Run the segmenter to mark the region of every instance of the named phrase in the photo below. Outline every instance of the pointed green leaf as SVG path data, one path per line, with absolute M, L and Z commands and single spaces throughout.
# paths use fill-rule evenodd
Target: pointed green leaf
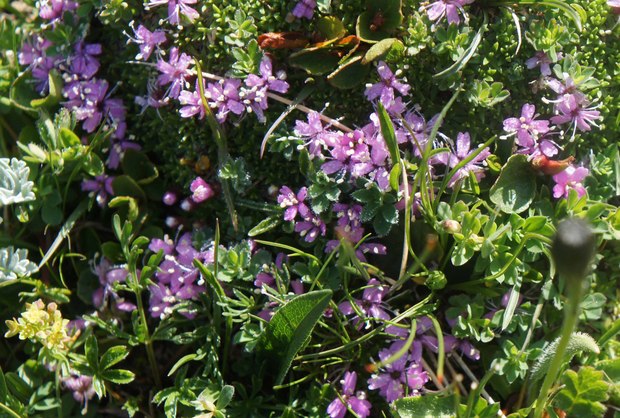
M 385 108 L 381 102 L 379 102 L 377 111 L 379 119 L 381 130 L 382 135 L 385 141 L 389 151 L 391 159 L 393 164 L 398 165 L 400 161 L 400 154 L 393 124 L 391 119 Z
M 99 370 L 99 361 L 98 346 L 96 338 L 91 334 L 87 339 L 85 345 L 85 353 L 88 364 L 93 370 Z
M 252 237 L 260 235 L 273 229 L 278 226 L 281 222 L 281 214 L 276 214 L 278 215 L 273 215 L 266 218 L 260 222 L 248 232 L 248 236 Z
M 258 348 L 277 365 L 278 373 L 276 379 L 276 385 L 281 384 L 285 377 L 297 352 L 303 347 L 310 338 L 313 328 L 321 317 L 331 298 L 332 290 L 327 289 L 307 293 L 295 297 L 275 313 L 259 340 Z

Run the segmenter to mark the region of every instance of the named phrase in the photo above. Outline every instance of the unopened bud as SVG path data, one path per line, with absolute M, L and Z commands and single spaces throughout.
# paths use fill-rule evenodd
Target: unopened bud
M 575 218 L 569 218 L 559 223 L 551 250 L 557 271 L 566 278 L 573 278 L 580 280 L 587 274 L 595 252 L 596 238 L 590 226 L 583 220 Z
M 446 220 L 441 223 L 443 229 L 447 232 L 451 234 L 457 233 L 461 231 L 461 227 L 460 223 L 454 220 Z

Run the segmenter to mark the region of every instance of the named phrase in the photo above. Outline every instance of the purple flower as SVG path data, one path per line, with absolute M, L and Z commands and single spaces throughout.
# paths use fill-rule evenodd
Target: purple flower
M 364 314 L 364 318 L 359 318 L 351 302 L 347 301 L 341 303 L 337 306 L 344 315 L 354 315 L 352 320 L 359 330 L 362 326 L 361 320 L 363 319 L 366 325 L 366 329 L 370 328 L 370 322 L 367 318 L 373 318 L 383 320 L 389 320 L 390 316 L 381 306 L 383 298 L 388 293 L 388 288 L 380 284 L 378 280 L 373 278 L 368 282 L 368 286 L 364 290 L 361 300 L 355 299 L 353 300 L 359 311 Z
M 323 158 L 323 150 L 329 145 L 333 145 L 336 133 L 327 129 L 323 124 L 320 118 L 320 113 L 313 111 L 307 115 L 307 123 L 301 120 L 296 120 L 295 125 L 294 133 L 305 140 L 311 158 L 316 157 Z
M 193 59 L 188 55 L 184 53 L 179 54 L 178 48 L 174 47 L 169 50 L 170 55 L 168 63 L 161 58 L 157 60 L 157 68 L 161 73 L 157 79 L 157 84 L 160 86 L 164 86 L 170 84 L 164 96 L 176 99 L 179 95 L 181 90 L 186 83 L 186 78 L 189 76 L 188 69 Z
M 127 301 L 117 293 L 114 287 L 114 283 L 124 283 L 128 275 L 127 269 L 123 267 L 114 267 L 107 259 L 102 258 L 99 264 L 92 268 L 93 272 L 98 276 L 100 287 L 93 293 L 92 297 L 93 305 L 100 310 L 106 308 L 110 300 L 113 307 L 124 312 L 130 312 L 136 309 L 136 305 Z
M 69 72 L 73 75 L 72 79 L 75 80 L 79 79 L 88 80 L 92 78 L 96 74 L 100 67 L 100 63 L 96 56 L 101 55 L 102 51 L 101 44 L 88 44 L 83 41 L 80 41 L 75 44 L 73 54 L 68 57 L 67 62 L 69 66 Z
M 241 81 L 237 79 L 225 79 L 219 81 L 216 83 L 209 83 L 205 91 L 205 96 L 208 101 L 209 106 L 216 111 L 215 115 L 217 120 L 221 123 L 225 121 L 229 112 L 240 115 L 246 110 L 241 100 L 239 90 L 241 83 Z
M 370 415 L 371 403 L 367 400 L 364 391 L 355 392 L 357 377 L 356 372 L 345 372 L 344 377 L 340 382 L 342 386 L 342 396 L 334 399 L 329 405 L 327 409 L 327 414 L 332 418 L 343 418 L 347 412 L 347 407 L 354 411 L 360 418 L 365 418 Z
M 114 191 L 112 187 L 112 183 L 114 179 L 114 177 L 103 174 L 105 175 L 97 175 L 94 179 L 90 180 L 83 180 L 81 186 L 81 191 L 87 191 L 91 197 L 96 195 L 96 199 L 97 203 L 100 207 L 104 207 L 107 203 L 109 197 L 114 195 Z
M 315 214 L 309 210 L 306 216 L 304 216 L 302 221 L 298 221 L 295 226 L 294 230 L 302 236 L 306 242 L 314 242 L 319 235 L 325 236 L 326 232 L 326 226 L 324 222 Z
M 486 148 L 464 166 L 457 171 L 448 183 L 449 187 L 453 187 L 459 182 L 468 177 L 470 172 L 473 173 L 477 181 L 480 181 L 484 176 L 484 169 L 481 165 L 484 161 L 491 154 L 488 148 Z M 471 146 L 469 133 L 460 133 L 457 135 L 456 148 L 457 149 L 449 154 L 441 154 L 445 164 L 452 168 L 456 167 L 459 163 L 469 157 L 475 150 L 470 150 Z
M 344 239 L 352 245 L 357 246 L 355 252 L 356 256 L 362 261 L 366 261 L 364 254 L 369 252 L 378 255 L 385 255 L 388 249 L 382 244 L 370 243 L 365 242 L 357 245 L 364 235 L 364 229 L 361 223 L 361 218 L 362 206 L 357 204 L 351 205 L 339 203 L 334 205 L 333 209 L 338 220 L 335 228 L 336 234 L 339 239 L 327 241 L 325 249 L 326 254 L 332 251 L 340 244 L 340 239 Z
M 530 104 L 526 104 L 522 106 L 521 118 L 509 118 L 503 121 L 503 126 L 505 131 L 509 132 L 510 135 L 516 134 L 517 138 L 516 142 L 520 147 L 531 148 L 536 144 L 539 137 L 549 132 L 549 121 L 545 120 L 535 120 L 535 106 Z
M 468 17 L 463 7 L 465 5 L 473 3 L 475 0 L 438 0 L 422 8 L 426 9 L 427 15 L 432 22 L 436 23 L 445 16 L 449 24 L 460 24 L 460 19 L 459 12 L 463 15 L 466 24 L 468 20 Z
M 428 139 L 433 128 L 439 116 L 438 114 L 434 116 L 427 122 L 423 115 L 422 115 L 418 109 L 414 108 L 415 109 L 404 116 L 405 121 L 409 126 L 413 133 L 413 137 L 409 138 L 413 146 L 415 155 L 421 158 L 427 145 Z
M 137 29 L 134 29 L 134 37 L 129 40 L 139 45 L 140 52 L 134 57 L 138 60 L 148 60 L 153 51 L 166 41 L 166 36 L 164 30 L 156 30 L 152 32 L 142 25 L 139 25 Z
M 340 132 L 333 146 L 329 151 L 333 159 L 323 164 L 321 168 L 328 175 L 344 170 L 348 172 L 353 178 L 360 177 L 371 172 L 376 167 L 372 162 L 369 147 L 365 140 L 364 133 L 360 130 L 354 130 L 356 131 L 344 133 Z
M 38 82 L 36 87 L 38 92 L 43 94 L 47 91 L 49 82 L 49 72 L 56 67 L 56 57 L 47 55 L 48 48 L 53 45 L 51 42 L 39 36 L 37 36 L 24 44 L 18 55 L 18 60 L 21 65 L 26 65 L 30 66 L 32 75 Z
M 556 105 L 556 110 L 559 114 L 551 118 L 551 122 L 558 125 L 562 124 L 569 123 L 573 126 L 573 137 L 577 128 L 583 132 L 590 131 L 591 129 L 590 125 L 599 126 L 594 122 L 600 118 L 600 112 L 594 109 L 596 107 L 586 108 L 588 101 L 585 99 L 579 100 L 579 96 L 573 95 L 566 95 L 563 100 Z
M 67 0 L 41 0 L 38 2 L 39 8 L 39 16 L 43 19 L 53 21 L 57 19 L 61 18 L 65 11 L 71 11 L 77 9 L 78 3 L 73 1 Z
M 71 376 L 63 377 L 61 380 L 64 387 L 71 391 L 74 399 L 78 402 L 83 403 L 84 407 L 82 413 L 85 414 L 88 406 L 88 402 L 96 393 L 92 383 L 92 377 L 90 376 L 80 375 L 76 373 L 71 373 Z
M 180 15 L 184 15 L 189 21 L 193 23 L 193 21 L 200 17 L 199 13 L 189 5 L 197 4 L 197 0 L 150 0 L 145 7 L 149 9 L 156 6 L 164 5 L 168 5 L 168 22 L 173 25 L 177 25 L 180 24 Z
M 193 193 L 191 197 L 195 203 L 201 203 L 209 199 L 215 195 L 213 188 L 200 177 L 196 177 L 192 182 L 190 186 L 190 191 Z
M 384 61 L 380 61 L 377 67 L 377 71 L 381 80 L 373 85 L 366 86 L 365 95 L 369 101 L 375 100 L 377 97 L 387 110 L 393 113 L 401 113 L 404 109 L 404 104 L 400 101 L 396 101 L 395 90 L 405 97 L 410 90 L 410 86 L 407 84 L 398 80 L 396 76 L 400 75 L 400 69 L 394 74 Z
M 542 51 L 538 51 L 534 56 L 526 60 L 526 65 L 528 69 L 532 69 L 539 66 L 542 75 L 547 76 L 551 75 L 551 70 L 550 66 L 553 62 L 550 58 L 546 53 Z M 561 54 L 558 52 L 558 58 L 561 58 Z
M 390 363 L 383 366 L 382 372 L 374 374 L 368 381 L 368 388 L 371 390 L 379 390 L 379 393 L 390 403 L 404 396 L 405 387 L 409 389 L 409 395 L 418 395 L 423 387 L 428 381 L 427 373 L 423 370 L 422 366 L 412 362 L 407 367 L 408 358 L 408 354 L 406 353 Z M 380 361 L 384 362 L 403 347 L 404 341 L 397 341 L 391 345 L 389 349 L 384 349 L 379 352 Z
M 571 165 L 563 171 L 553 176 L 553 179 L 556 183 L 553 188 L 553 195 L 556 199 L 561 197 L 568 198 L 570 190 L 575 190 L 580 198 L 586 194 L 586 190 L 582 183 L 585 178 L 589 173 L 588 169 L 584 167 L 576 167 Z
M 259 67 L 260 76 L 255 74 L 250 74 L 245 81 L 245 85 L 241 90 L 239 95 L 248 112 L 254 112 L 260 122 L 265 122 L 264 112 L 268 107 L 267 96 L 269 91 L 274 91 L 280 93 L 288 92 L 289 84 L 285 81 L 286 75 L 284 71 L 278 71 L 274 77 L 271 59 L 264 56 Z
M 109 152 L 108 158 L 106 161 L 106 165 L 111 169 L 117 169 L 126 150 L 131 149 L 136 150 L 140 150 L 141 148 L 140 144 L 137 143 L 128 139 L 117 139 L 112 136 Z
M 92 79 L 87 81 L 75 81 L 66 85 L 63 90 L 64 95 L 68 99 L 65 105 L 68 109 L 73 111 L 77 120 L 83 121 L 83 129 L 90 133 L 95 131 L 103 119 L 103 114 L 101 106 L 106 96 L 108 88 L 108 83 L 104 80 Z
M 316 0 L 302 0 L 298 1 L 294 8 L 293 7 L 292 13 L 295 17 L 300 18 L 312 19 L 316 5 Z
M 280 193 L 277 198 L 278 204 L 284 209 L 284 220 L 289 221 L 294 221 L 298 213 L 303 218 L 307 217 L 310 211 L 308 207 L 304 202 L 307 196 L 307 187 L 302 187 L 296 195 L 291 189 L 284 185 L 280 190 Z

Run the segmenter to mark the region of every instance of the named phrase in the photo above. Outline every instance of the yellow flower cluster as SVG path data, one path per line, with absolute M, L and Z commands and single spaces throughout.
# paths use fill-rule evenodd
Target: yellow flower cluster
M 22 313 L 20 318 L 5 321 L 8 329 L 4 337 L 8 338 L 19 334 L 19 338 L 22 340 L 30 339 L 38 342 L 50 350 L 68 351 L 73 338 L 67 334 L 67 325 L 69 320 L 63 318 L 55 302 L 47 305 L 40 299 L 31 304 L 26 304 L 26 311 Z

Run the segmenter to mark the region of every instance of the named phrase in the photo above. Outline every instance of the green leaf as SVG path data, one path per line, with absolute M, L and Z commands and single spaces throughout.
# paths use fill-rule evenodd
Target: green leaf
M 455 407 L 457 403 L 454 396 L 446 397 L 434 395 L 425 395 L 398 399 L 394 403 L 396 414 L 395 416 L 399 418 L 452 418 L 456 417 L 456 412 Z
M 85 345 L 85 353 L 88 365 L 95 371 L 99 370 L 99 363 L 98 344 L 96 339 L 94 335 L 90 335 L 87 339 Z
M 565 363 L 569 363 L 576 354 L 583 351 L 598 354 L 600 350 L 595 340 L 588 334 L 580 332 L 574 332 L 571 336 L 564 355 L 564 359 Z M 542 353 L 538 358 L 532 369 L 531 377 L 531 381 L 534 382 L 543 378 L 546 374 L 557 351 L 557 348 L 561 337 L 558 337 L 544 349 Z
M 329 40 L 333 39 L 342 38 L 346 34 L 346 30 L 341 20 L 336 17 L 332 16 L 324 16 L 319 18 L 316 24 L 316 30 L 322 35 L 324 39 Z
M 133 381 L 135 376 L 134 373 L 128 370 L 120 369 L 112 369 L 103 371 L 100 375 L 104 380 L 110 381 L 117 384 L 125 384 L 129 383 Z
M 115 196 L 127 196 L 136 198 L 139 200 L 146 201 L 146 194 L 133 178 L 127 175 L 122 175 L 117 177 L 113 180 L 112 185 Z
M 266 218 L 260 222 L 255 226 L 248 232 L 248 236 L 252 237 L 260 235 L 273 229 L 278 226 L 281 222 L 281 214 L 276 214 L 278 215 L 273 215 Z
M 350 89 L 356 87 L 365 81 L 367 75 L 370 71 L 370 66 L 362 64 L 362 57 L 358 55 L 352 58 L 342 65 L 341 65 L 327 77 L 328 82 L 335 87 L 342 89 Z
M 340 58 L 336 52 L 325 48 L 307 48 L 295 53 L 291 54 L 289 58 L 289 63 L 292 67 L 301 68 L 303 69 L 312 75 L 323 75 L 328 73 L 334 69 L 338 64 Z
M 564 387 L 556 396 L 554 400 L 554 405 L 566 412 L 568 417 L 591 418 L 598 418 L 604 415 L 606 408 L 601 402 L 608 400 L 608 385 L 604 380 L 604 373 L 588 366 L 579 369 L 579 373 L 572 370 L 567 370 L 563 376 L 562 381 Z
M 402 42 L 395 38 L 388 38 L 382 40 L 375 44 L 367 51 L 362 60 L 362 64 L 367 64 L 389 54 L 390 51 L 394 48 L 394 49 L 403 47 Z
M 276 312 L 259 339 L 258 348 L 274 361 L 278 370 L 276 385 L 281 384 L 292 363 L 293 358 L 309 339 L 314 327 L 322 315 L 332 296 L 332 290 L 326 289 L 307 293 L 295 297 Z
M 0 368 L 0 401 L 1 403 L 5 403 L 8 395 L 8 390 L 4 374 L 1 367 Z
M 403 17 L 401 10 L 401 0 L 367 0 L 367 10 L 361 14 L 357 20 L 356 29 L 357 36 L 367 42 L 373 43 L 389 37 L 389 35 L 401 25 Z
M 144 153 L 133 149 L 127 149 L 124 154 L 121 164 L 124 173 L 128 175 L 138 183 L 142 185 L 150 183 L 158 177 L 158 171 L 154 164 L 152 163 Z
M 53 69 L 48 73 L 49 93 L 46 97 L 31 100 L 30 104 L 33 108 L 46 107 L 52 107 L 58 104 L 62 97 L 62 91 L 63 85 L 61 76 L 58 74 L 57 70 Z
M 506 213 L 519 213 L 524 211 L 531 205 L 536 193 L 536 175 L 525 155 L 514 155 L 508 159 L 497 180 L 490 190 L 490 200 L 497 205 L 500 210 Z
M 464 68 L 474 55 L 483 38 L 483 36 L 487 29 L 488 17 L 487 13 L 485 11 L 483 23 L 475 35 L 471 43 L 468 48 L 463 51 L 457 59 L 455 63 L 446 69 L 434 75 L 433 77 L 438 78 L 452 75 Z
M 235 391 L 233 386 L 229 385 L 225 385 L 222 389 L 219 396 L 217 401 L 216 406 L 218 410 L 224 409 L 230 402 L 231 401 Z
M 100 360 L 100 369 L 105 370 L 120 362 L 128 356 L 129 352 L 126 346 L 113 346 L 106 351 L 103 355 Z

